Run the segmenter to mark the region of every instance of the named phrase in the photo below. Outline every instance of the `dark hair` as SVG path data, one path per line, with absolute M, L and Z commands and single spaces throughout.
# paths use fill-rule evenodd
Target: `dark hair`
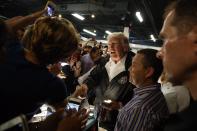
M 97 47 L 93 47 L 90 52 L 90 54 L 94 53 L 98 50 L 101 50 Z
M 196 25 L 197 25 L 197 0 L 176 0 L 178 1 L 173 1 L 165 10 L 164 16 L 165 18 L 170 11 L 174 11 L 174 13 L 175 13 L 171 24 L 174 26 L 178 29 L 180 33 L 187 33 L 192 30 L 193 26 Z
M 77 49 L 78 45 L 78 35 L 72 23 L 69 21 L 65 19 L 61 19 L 52 17 L 43 17 L 38 19 L 32 27 L 30 27 L 28 31 L 25 32 L 24 36 L 22 41 L 27 45 L 28 49 L 29 50 L 33 52 L 41 64 L 42 64 L 46 65 L 55 63 L 62 60 L 63 59 L 69 57 L 69 55 Z
M 140 50 L 136 53 L 141 54 L 144 56 L 143 63 L 143 64 L 145 68 L 150 67 L 152 67 L 154 70 L 154 72 L 152 76 L 152 80 L 155 82 L 157 82 L 159 77 L 160 77 L 161 74 L 163 70 L 163 67 L 162 60 L 156 57 L 156 55 L 158 51 L 153 49 L 144 49 Z

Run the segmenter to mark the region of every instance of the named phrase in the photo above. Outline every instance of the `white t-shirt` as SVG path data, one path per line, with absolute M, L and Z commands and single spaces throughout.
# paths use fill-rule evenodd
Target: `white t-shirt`
M 173 85 L 169 82 L 166 83 L 161 86 L 161 90 L 164 95 L 164 96 L 166 100 L 167 104 L 170 114 L 174 114 L 174 113 L 183 111 L 183 110 L 189 106 L 190 102 L 190 95 L 188 89 L 186 87 L 179 85 L 181 86 L 171 86 Z

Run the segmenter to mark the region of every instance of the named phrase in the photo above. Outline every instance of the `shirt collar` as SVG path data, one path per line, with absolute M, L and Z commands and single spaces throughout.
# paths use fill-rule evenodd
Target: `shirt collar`
M 148 91 L 157 90 L 155 89 L 160 89 L 161 86 L 158 82 L 157 84 L 149 85 L 150 86 L 138 87 L 134 88 L 135 95 L 136 94 L 141 94 L 141 92 Z
M 116 63 L 110 58 L 110 63 L 113 64 L 117 64 L 122 63 L 120 64 L 125 64 L 126 59 L 127 55 L 127 54 Z

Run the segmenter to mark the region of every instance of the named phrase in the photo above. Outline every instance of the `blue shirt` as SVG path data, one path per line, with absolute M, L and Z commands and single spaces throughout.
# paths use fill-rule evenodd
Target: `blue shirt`
M 169 114 L 166 102 L 163 95 L 160 90 L 160 86 L 161 85 L 158 84 L 149 86 L 137 88 L 134 89 L 134 97 L 123 107 L 119 113 L 116 124 L 115 129 L 115 131 L 152 131 L 161 126 L 162 122 L 169 116 Z

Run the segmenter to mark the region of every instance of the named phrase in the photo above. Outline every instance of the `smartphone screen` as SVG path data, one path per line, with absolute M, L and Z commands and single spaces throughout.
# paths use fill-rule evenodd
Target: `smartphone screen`
M 81 105 L 75 103 L 69 102 L 68 105 L 69 109 L 76 109 L 78 111 L 79 110 L 79 106 Z
M 47 8 L 47 12 L 48 16 L 53 16 L 54 14 L 54 8 L 53 10 L 52 6 L 48 5 Z

